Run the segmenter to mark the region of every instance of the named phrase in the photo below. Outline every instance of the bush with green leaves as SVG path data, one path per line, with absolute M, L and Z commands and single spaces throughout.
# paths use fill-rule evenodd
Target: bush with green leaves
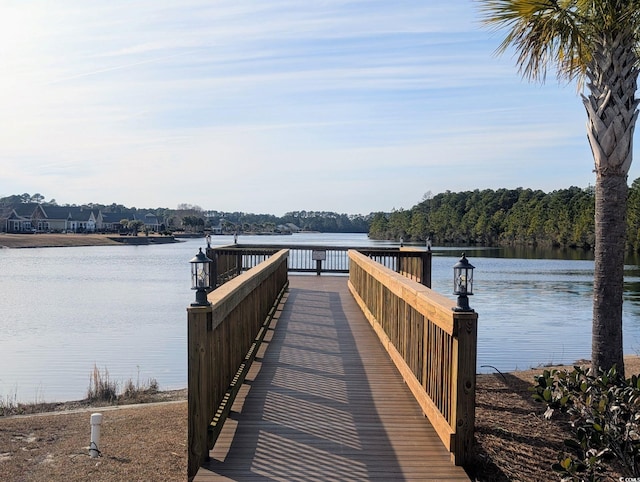
M 536 376 L 536 385 L 532 388 L 534 399 L 547 405 L 545 418 L 550 418 L 559 412 L 568 414 L 574 437 L 565 441 L 566 450 L 559 455 L 559 461 L 553 465 L 554 470 L 559 472 L 563 481 L 594 481 L 603 480 L 607 461 L 615 459 L 619 462 L 621 473 L 627 477 L 637 477 L 640 472 L 640 378 L 635 375 L 625 380 L 618 373 L 615 366 L 610 371 L 595 373 L 590 369 L 575 366 L 573 371 L 563 370 L 545 370 L 542 375 Z

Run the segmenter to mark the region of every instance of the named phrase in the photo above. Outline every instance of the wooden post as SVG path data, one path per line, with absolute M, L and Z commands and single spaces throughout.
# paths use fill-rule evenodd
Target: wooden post
M 455 423 L 455 431 L 454 446 L 452 451 L 452 457 L 456 465 L 466 465 L 471 459 L 474 438 L 475 422 L 476 359 L 477 353 L 477 312 L 454 312 L 454 337 L 453 350 L 454 372 L 453 380 L 455 385 L 453 388 L 455 392 L 453 396 L 454 403 L 452 419 Z
M 431 280 L 432 262 L 432 252 L 429 250 L 423 253 L 421 257 L 422 265 L 421 281 L 420 279 L 421 284 L 431 289 L 432 278 Z
M 217 251 L 210 247 L 206 247 L 206 256 L 212 260 L 210 271 L 210 276 L 209 285 L 213 291 L 217 287 L 218 273 L 218 268 Z
M 236 274 L 238 275 L 242 274 L 242 268 L 243 268 L 242 264 L 243 255 L 241 249 L 236 256 L 236 267 L 237 271 Z
M 207 430 L 209 423 L 209 399 L 211 388 L 208 382 L 207 369 L 207 344 L 211 330 L 212 306 L 187 307 L 188 319 L 188 407 L 188 479 L 191 480 L 197 473 L 200 466 L 208 457 Z

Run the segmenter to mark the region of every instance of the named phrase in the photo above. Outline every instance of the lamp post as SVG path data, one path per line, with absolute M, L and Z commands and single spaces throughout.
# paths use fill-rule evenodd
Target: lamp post
M 209 306 L 210 304 L 207 299 L 207 293 L 210 288 L 210 272 L 212 260 L 207 257 L 202 251 L 202 248 L 199 248 L 199 252 L 190 260 L 191 268 L 192 289 L 196 291 L 195 303 L 191 303 L 191 306 Z
M 468 296 L 473 295 L 473 270 L 476 268 L 470 264 L 466 257 L 465 253 L 463 253 L 459 261 L 453 266 L 454 278 L 454 289 L 453 294 L 458 296 L 457 301 L 457 306 L 453 308 L 454 311 L 459 312 L 473 312 L 474 310 L 469 307 L 469 303 Z

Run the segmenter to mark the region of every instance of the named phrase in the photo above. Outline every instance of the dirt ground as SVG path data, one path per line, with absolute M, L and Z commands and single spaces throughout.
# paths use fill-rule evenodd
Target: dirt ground
M 99 234 L 75 234 L 71 233 L 63 234 L 48 233 L 26 234 L 22 234 L 0 233 L 0 248 L 29 248 L 52 247 L 103 246 L 133 244 L 139 243 L 143 241 L 168 242 L 168 238 L 153 234 L 149 236 L 142 236 L 136 237 Z
M 61 247 L 84 246 L 93 246 L 119 245 L 121 244 L 111 239 L 107 235 L 95 234 L 47 234 L 43 233 L 33 234 L 20 234 L 0 233 L 0 248 L 22 248 L 45 247 Z
M 85 481 L 186 481 L 187 439 L 187 407 L 185 390 L 170 394 L 161 392 L 156 396 L 178 400 L 117 407 L 85 408 L 14 417 L 0 417 L 0 479 L 17 482 L 62 480 L 66 482 Z M 542 370 L 530 370 L 512 373 L 479 375 L 477 380 L 476 439 L 475 461 L 469 472 L 471 480 L 491 482 L 513 481 L 544 482 L 560 480 L 551 468 L 568 433 L 562 424 L 543 419 L 544 407 L 532 401 L 528 388 L 533 382 L 533 376 Z M 88 451 L 91 412 L 103 413 L 101 457 L 91 458 Z M 633 357 L 626 360 L 627 374 L 640 373 L 640 359 Z M 611 480 L 618 480 L 618 474 L 611 472 Z M 69 403 L 69 407 L 78 407 L 77 403 Z
M 563 442 L 570 434 L 567 427 L 554 420 L 546 420 L 543 416 L 546 406 L 533 401 L 529 389 L 534 381 L 534 376 L 541 372 L 532 370 L 524 372 L 484 375 L 478 377 L 476 395 L 476 442 L 475 461 L 472 469 L 468 470 L 473 480 L 498 482 L 509 481 L 559 481 L 560 477 L 551 468 L 551 464 L 557 461 L 559 452 L 563 449 Z
M 90 416 L 95 410 L 85 410 L 73 412 L 60 412 L 0 419 L 0 479 L 14 482 L 31 481 L 186 481 L 187 427 L 187 401 L 155 404 L 146 404 L 110 409 L 100 408 L 99 412 L 103 414 L 100 449 L 102 453 L 99 458 L 91 458 L 88 451 L 90 436 Z

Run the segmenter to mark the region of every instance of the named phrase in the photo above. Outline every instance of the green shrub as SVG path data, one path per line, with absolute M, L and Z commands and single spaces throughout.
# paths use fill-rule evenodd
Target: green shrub
M 550 418 L 558 412 L 568 414 L 574 437 L 565 441 L 566 450 L 559 454 L 559 461 L 552 467 L 561 474 L 563 481 L 595 481 L 602 480 L 607 461 L 616 459 L 620 464 L 623 475 L 633 477 L 640 473 L 640 378 L 634 376 L 626 380 L 619 376 L 615 367 L 608 371 L 595 374 L 590 370 L 575 366 L 573 371 L 563 370 L 545 370 L 542 375 L 536 377 L 536 385 L 532 388 L 534 400 L 547 404 L 545 417 Z

